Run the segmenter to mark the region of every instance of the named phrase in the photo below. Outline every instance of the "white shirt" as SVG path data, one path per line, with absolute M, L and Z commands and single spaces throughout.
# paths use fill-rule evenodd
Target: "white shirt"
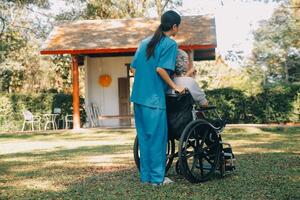
M 199 86 L 197 82 L 191 77 L 187 77 L 183 76 L 184 77 L 175 77 L 173 80 L 175 84 L 186 88 L 189 90 L 194 100 L 195 101 L 200 103 L 201 105 L 206 104 L 207 100 L 206 101 L 206 96 L 204 92 Z

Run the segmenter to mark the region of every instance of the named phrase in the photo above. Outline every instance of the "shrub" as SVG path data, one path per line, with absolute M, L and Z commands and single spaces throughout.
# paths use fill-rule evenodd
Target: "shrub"
M 262 92 L 258 94 L 251 96 L 246 96 L 242 91 L 230 88 L 225 88 L 212 90 L 206 92 L 210 104 L 216 105 L 221 115 L 226 121 L 228 123 L 270 123 L 274 122 L 278 123 L 291 122 L 300 122 L 300 85 L 293 85 L 279 85 L 271 86 L 263 88 Z
M 252 113 L 253 117 L 252 121 L 256 123 L 285 122 L 291 121 L 295 122 L 299 121 L 299 119 L 299 100 L 297 104 L 297 99 L 299 95 L 300 89 L 299 85 L 278 85 L 274 86 L 268 87 L 263 88 L 263 91 L 255 96 L 250 97 L 250 103 L 248 106 L 248 110 Z M 298 118 L 297 115 L 297 111 L 298 113 Z M 297 110 L 298 105 L 298 111 Z
M 244 95 L 242 91 L 230 88 L 224 88 L 220 89 L 216 89 L 209 91 L 206 92 L 209 103 L 217 106 L 219 114 L 225 119 L 226 123 L 237 123 L 244 122 L 245 114 L 245 104 L 247 100 L 246 96 Z

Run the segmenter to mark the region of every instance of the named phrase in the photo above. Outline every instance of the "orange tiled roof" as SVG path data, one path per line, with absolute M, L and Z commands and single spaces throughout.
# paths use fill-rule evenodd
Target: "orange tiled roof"
M 54 28 L 41 50 L 41 54 L 77 54 L 100 53 L 132 52 L 136 50 L 140 41 L 147 36 L 152 35 L 159 24 L 159 19 L 141 18 L 134 18 L 132 19 L 120 19 L 98 20 L 87 20 L 79 21 L 59 26 Z M 179 32 L 175 39 L 182 48 L 191 49 L 211 49 L 216 47 L 215 23 L 214 18 L 207 16 L 183 16 Z

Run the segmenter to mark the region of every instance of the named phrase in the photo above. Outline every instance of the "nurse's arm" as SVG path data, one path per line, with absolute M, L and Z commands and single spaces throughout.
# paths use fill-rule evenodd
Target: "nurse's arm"
M 185 88 L 180 86 L 178 86 L 174 83 L 165 69 L 158 67 L 156 69 L 157 72 L 161 77 L 171 88 L 180 93 L 182 93 L 183 92 Z

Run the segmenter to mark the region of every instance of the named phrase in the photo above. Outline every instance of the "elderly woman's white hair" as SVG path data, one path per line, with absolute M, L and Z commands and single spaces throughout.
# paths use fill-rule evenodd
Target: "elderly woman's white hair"
M 178 49 L 177 57 L 176 61 L 175 72 L 176 75 L 183 75 L 187 72 L 188 66 L 188 55 L 184 50 Z

